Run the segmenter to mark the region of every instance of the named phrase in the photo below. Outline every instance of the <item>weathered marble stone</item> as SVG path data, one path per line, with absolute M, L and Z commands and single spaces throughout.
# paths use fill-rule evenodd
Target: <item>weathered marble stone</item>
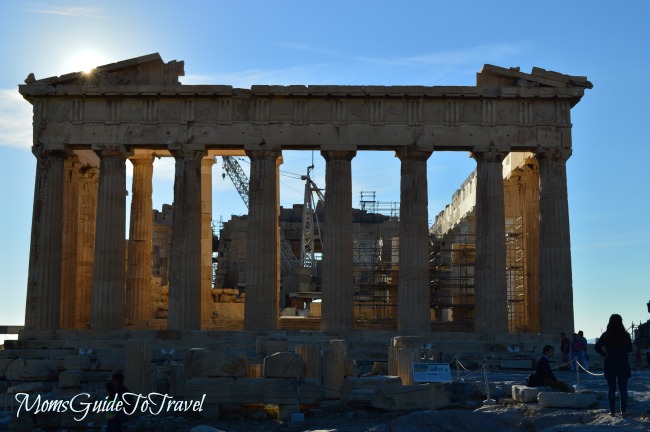
M 371 401 L 371 405 L 376 408 L 392 411 L 415 410 L 430 410 L 442 408 L 449 404 L 449 399 L 443 384 L 439 384 L 430 383 L 410 386 L 398 386 L 390 385 L 379 387 L 376 394 Z
M 91 360 L 89 355 L 81 354 L 76 354 L 74 355 L 69 355 L 65 357 L 64 362 L 64 368 L 67 370 L 91 370 Z
M 537 397 L 540 392 L 548 392 L 553 390 L 548 387 L 530 387 L 523 385 L 512 385 L 512 397 L 515 401 L 524 403 L 528 403 L 537 402 Z
M 83 375 L 83 371 L 79 370 L 66 370 L 59 373 L 58 380 L 58 384 L 60 388 L 75 388 L 80 387 L 82 381 Z
M 597 395 L 593 393 L 574 393 L 552 392 L 541 392 L 538 396 L 538 402 L 540 406 L 548 407 L 569 408 L 583 409 L 591 407 L 597 403 Z
M 296 378 L 305 377 L 306 373 L 306 366 L 304 361 L 298 354 L 289 352 L 280 352 L 271 355 L 264 358 L 262 369 L 262 374 L 264 377 L 279 378 Z
M 16 361 L 9 364 L 6 369 L 5 374 L 6 379 L 13 381 L 47 381 L 56 380 L 58 371 L 62 368 L 62 362 L 57 360 L 30 360 L 16 359 Z
M 284 352 L 288 351 L 288 342 L 286 338 L 271 337 L 259 336 L 256 340 L 256 353 L 258 356 L 265 357 L 273 354 L 277 352 Z
M 296 380 L 287 378 L 240 378 L 236 380 L 229 378 L 197 378 L 190 378 L 185 385 L 185 399 L 199 400 L 205 395 L 205 403 L 222 404 L 243 404 L 252 403 L 275 404 L 295 404 L 296 388 Z M 300 385 L 300 393 L 301 403 L 308 404 L 319 404 L 323 398 L 323 390 L 321 384 L 314 380 L 303 380 Z
M 200 377 L 241 377 L 245 376 L 248 368 L 248 361 L 246 357 L 232 352 L 224 351 L 211 351 L 203 349 L 191 349 L 186 352 L 184 362 L 185 378 Z

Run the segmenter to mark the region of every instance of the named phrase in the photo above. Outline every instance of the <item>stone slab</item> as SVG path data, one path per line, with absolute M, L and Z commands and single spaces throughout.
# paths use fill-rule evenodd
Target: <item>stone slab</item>
M 240 378 L 236 379 L 228 378 L 197 378 L 188 379 L 185 384 L 185 399 L 200 400 L 205 393 L 205 403 L 221 405 L 226 404 L 249 404 L 253 403 L 278 405 L 285 404 L 296 404 L 296 380 L 288 378 Z M 301 381 L 300 388 L 300 404 L 319 404 L 323 399 L 323 391 L 319 381 L 310 379 Z
M 391 411 L 424 410 L 435 410 L 449 405 L 449 399 L 443 384 L 433 383 L 408 386 L 399 386 L 389 385 L 378 388 L 377 393 L 373 398 L 371 402 L 371 406 L 381 409 Z
M 259 336 L 256 340 L 256 353 L 258 356 L 265 357 L 273 354 L 279 352 L 287 352 L 289 349 L 289 343 L 287 339 L 283 337 L 271 337 Z
M 264 358 L 262 366 L 262 374 L 264 377 L 279 378 L 301 378 L 306 376 L 306 366 L 304 361 L 300 355 L 290 352 L 278 352 Z
M 512 385 L 512 396 L 513 400 L 523 403 L 532 403 L 537 402 L 537 397 L 540 392 L 550 392 L 553 390 L 548 387 L 529 387 L 525 385 Z
M 91 359 L 89 355 L 83 354 L 76 354 L 74 355 L 67 355 L 64 359 L 64 368 L 67 370 L 91 370 Z
M 63 362 L 59 360 L 25 360 L 21 358 L 18 358 L 8 364 L 5 371 L 5 376 L 7 380 L 16 381 L 45 381 L 56 380 L 57 378 L 58 371 L 62 369 Z
M 200 377 L 244 377 L 248 368 L 248 361 L 246 357 L 229 351 L 213 351 L 199 348 L 189 350 L 185 353 L 184 362 L 185 378 Z
M 540 392 L 538 396 L 538 402 L 540 406 L 549 407 L 565 408 L 584 409 L 591 407 L 597 403 L 597 395 L 594 393 L 574 393 L 552 392 Z
M 83 371 L 79 370 L 67 370 L 59 373 L 58 380 L 58 384 L 60 388 L 76 388 L 81 386 L 83 375 Z
M 372 399 L 380 386 L 386 386 L 390 385 L 401 386 L 402 383 L 400 378 L 396 376 L 379 375 L 381 376 L 372 376 L 359 378 L 349 377 L 345 378 L 341 391 L 341 402 L 343 403 L 370 404 Z

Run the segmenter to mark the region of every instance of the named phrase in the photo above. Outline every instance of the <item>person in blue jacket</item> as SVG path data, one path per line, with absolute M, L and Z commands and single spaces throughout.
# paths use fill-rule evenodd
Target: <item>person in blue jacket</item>
M 628 401 L 627 386 L 628 380 L 631 376 L 628 354 L 632 352 L 632 343 L 630 335 L 625 329 L 621 316 L 617 314 L 613 314 L 610 318 L 606 330 L 598 340 L 595 346 L 595 350 L 604 358 L 604 373 L 608 386 L 608 399 L 611 416 L 615 416 L 616 412 L 615 407 L 615 397 L 617 382 L 621 401 L 621 413 L 624 417 L 627 413 L 627 405 Z

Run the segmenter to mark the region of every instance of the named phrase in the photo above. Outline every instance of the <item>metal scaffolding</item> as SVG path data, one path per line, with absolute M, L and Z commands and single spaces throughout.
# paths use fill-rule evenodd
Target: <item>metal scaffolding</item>
M 526 291 L 525 274 L 525 260 L 522 217 L 510 218 L 506 220 L 506 267 L 508 327 L 508 331 L 512 333 L 519 332 L 525 332 L 528 320 L 526 310 L 526 300 L 525 295 Z

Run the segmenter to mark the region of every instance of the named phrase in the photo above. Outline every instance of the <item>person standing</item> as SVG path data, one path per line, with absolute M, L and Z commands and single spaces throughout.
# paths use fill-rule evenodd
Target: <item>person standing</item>
M 581 366 L 584 365 L 584 349 L 582 340 L 577 333 L 573 333 L 573 340 L 571 344 L 572 360 L 572 365 L 571 370 L 574 371 L 579 370 L 579 366 L 575 363 L 579 363 Z
M 578 331 L 578 335 L 581 340 L 583 344 L 583 363 L 581 363 L 583 366 L 585 370 L 589 370 L 589 363 L 588 346 L 588 342 L 586 338 L 585 339 L 584 334 L 582 330 Z
M 632 352 L 632 346 L 631 337 L 625 329 L 621 316 L 617 314 L 612 314 L 609 320 L 606 330 L 598 340 L 595 346 L 595 351 L 604 357 L 604 373 L 608 386 L 608 399 L 611 416 L 615 416 L 615 398 L 617 383 L 620 395 L 621 414 L 626 417 L 628 400 L 627 387 L 628 380 L 631 376 L 628 354 Z
M 568 363 L 569 359 L 570 349 L 571 342 L 564 332 L 561 332 L 560 337 L 561 335 L 561 344 L 560 344 L 562 360 L 562 369 L 569 369 Z

